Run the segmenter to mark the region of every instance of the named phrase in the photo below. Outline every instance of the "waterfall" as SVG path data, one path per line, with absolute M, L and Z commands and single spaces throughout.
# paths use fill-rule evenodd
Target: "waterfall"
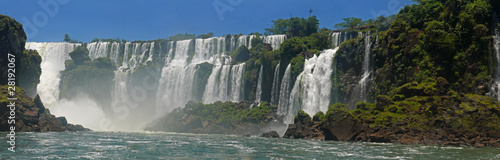
M 252 47 L 252 42 L 251 44 L 252 39 L 256 37 L 255 35 L 248 35 L 249 39 L 248 45 L 248 49 L 251 49 Z
M 271 48 L 272 46 L 273 50 L 275 50 L 279 49 L 281 43 L 283 43 L 286 39 L 286 35 L 267 35 L 269 36 L 264 36 L 263 38 L 263 42 L 269 44 L 271 44 Z
M 341 41 L 340 37 L 341 39 L 341 32 L 333 32 L 331 37 L 332 43 L 333 48 L 335 48 L 339 46 L 340 46 Z
M 492 85 L 490 90 L 491 90 L 490 96 L 495 98 L 498 100 L 500 100 L 500 31 L 498 27 L 496 25 L 499 21 L 496 13 L 493 13 L 495 29 L 494 44 L 495 56 L 496 66 L 493 79 L 494 79 L 494 84 Z
M 59 98 L 59 94 L 60 72 L 65 69 L 65 61 L 71 59 L 68 52 L 71 52 L 77 47 L 81 45 L 76 43 L 45 43 L 31 42 L 27 42 L 25 48 L 31 50 L 37 50 L 42 59 L 41 66 L 42 72 L 40 76 L 40 82 L 37 87 L 37 91 L 42 101 L 46 107 L 50 108 L 57 102 Z
M 244 86 L 243 85 L 243 81 L 244 67 L 245 63 L 240 63 L 242 64 L 234 65 L 232 67 L 230 89 L 230 94 L 229 94 L 227 99 L 229 99 L 232 101 L 242 101 L 243 99 L 243 91 Z
M 244 69 L 244 63 L 240 63 L 242 64 L 232 66 L 230 65 L 219 65 L 215 66 L 208 80 L 203 97 L 203 103 L 212 103 L 218 101 L 241 101 L 243 97 L 242 94 L 243 88 L 242 84 L 243 80 L 242 78 Z
M 163 67 L 157 93 L 157 112 L 158 116 L 171 111 L 176 108 L 185 106 L 184 105 L 190 100 L 194 99 L 193 93 L 192 95 L 194 80 L 194 75 L 196 71 L 196 65 L 190 65 L 186 66 L 181 66 Z
M 259 103 L 261 100 L 262 88 L 263 72 L 263 67 L 262 63 L 260 69 L 259 73 L 257 86 L 256 93 L 256 97 L 255 102 Z
M 92 60 L 97 59 L 95 58 L 106 57 L 108 54 L 108 46 L 109 42 L 92 42 L 87 45 L 87 48 L 89 52 L 89 56 L 91 59 Z
M 271 93 L 271 104 L 276 105 L 277 105 L 279 100 L 278 101 L 279 95 L 276 94 L 279 94 L 279 69 L 280 65 L 279 63 L 276 67 L 274 72 L 273 81 Z
M 192 60 L 191 61 L 192 65 L 194 62 L 195 64 L 207 62 L 207 63 L 218 64 L 223 64 L 228 63 L 223 61 L 222 57 L 224 57 L 224 50 L 225 50 L 222 45 L 225 41 L 225 38 L 221 37 L 213 37 L 215 38 L 201 39 L 196 39 L 195 46 L 195 54 Z
M 89 51 L 89 56 L 92 60 L 102 57 L 108 57 L 117 68 L 114 72 L 113 90 L 109 91 L 111 106 L 96 106 L 92 99 L 86 98 L 95 108 L 109 111 L 109 107 L 125 104 L 133 109 L 145 100 L 138 100 L 134 92 L 135 88 L 143 89 L 149 87 L 137 76 L 151 74 L 139 68 L 151 63 L 148 67 L 156 67 L 155 82 L 149 82 L 153 79 L 144 79 L 150 83 L 155 83 L 154 90 L 147 90 L 148 94 L 152 92 L 153 96 L 146 97 L 152 99 L 151 105 L 140 106 L 142 114 L 155 115 L 150 118 L 162 116 L 176 108 L 183 107 L 191 100 L 200 102 L 209 103 L 217 101 L 244 101 L 244 85 L 245 63 L 232 65 L 230 54 L 233 50 L 242 45 L 251 46 L 251 41 L 256 35 L 243 35 L 241 36 L 231 36 L 215 37 L 204 39 L 193 39 L 177 41 L 127 42 L 94 42 L 84 45 Z M 59 72 L 64 70 L 65 61 L 70 59 L 68 53 L 83 44 L 65 43 L 40 43 L 28 42 L 25 48 L 37 50 L 42 57 L 42 73 L 38 87 L 38 92 L 43 102 L 49 108 L 54 104 L 61 101 L 59 97 L 59 88 L 60 76 Z M 274 45 L 275 49 L 279 48 L 280 43 L 284 41 L 285 35 L 273 35 L 268 37 L 268 43 Z M 129 122 L 133 121 L 134 116 L 129 116 L 122 122 Z M 75 94 L 76 99 L 80 98 Z
M 372 72 L 370 64 L 371 54 L 370 52 L 371 48 L 371 42 L 370 38 L 371 38 L 370 32 L 367 32 L 367 34 L 365 37 L 364 41 L 365 45 L 365 49 L 362 68 L 362 73 L 363 73 L 361 78 L 357 85 L 355 87 L 351 97 L 351 102 L 349 105 L 349 109 L 356 109 L 355 104 L 360 101 L 368 102 L 368 91 L 369 83 L 371 82 L 372 78 Z
M 120 43 L 114 42 L 111 45 L 110 54 L 110 58 L 112 62 L 115 66 L 120 66 L 120 61 L 119 63 L 120 57 Z
M 338 47 L 334 49 L 328 49 L 321 52 L 319 56 L 314 55 L 313 57 L 306 60 L 304 66 L 304 70 L 297 78 L 294 85 L 290 95 L 289 102 L 288 110 L 285 119 L 285 123 L 289 124 L 293 124 L 293 116 L 297 114 L 298 110 L 301 109 L 307 113 L 312 116 L 320 111 L 325 112 L 327 111 L 329 106 L 331 103 L 330 99 L 331 95 L 332 83 L 332 75 L 334 71 L 333 64 L 335 54 L 338 49 Z
M 286 69 L 284 75 L 282 79 L 279 95 L 278 110 L 278 114 L 281 115 L 287 115 L 288 111 L 288 100 L 290 96 L 291 69 L 291 65 L 289 64 Z

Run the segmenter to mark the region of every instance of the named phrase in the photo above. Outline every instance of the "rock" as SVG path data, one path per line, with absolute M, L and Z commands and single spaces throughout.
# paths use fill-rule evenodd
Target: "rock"
M 68 124 L 67 121 L 65 117 L 58 117 L 56 118 L 60 120 L 62 125 L 65 126 L 69 125 Z
M 288 128 L 283 137 L 283 138 L 298 139 L 310 139 L 321 140 L 325 140 L 325 136 L 322 131 L 318 129 L 314 126 L 308 126 L 300 123 L 298 124 L 290 124 Z
M 202 127 L 205 128 L 208 126 L 209 122 L 205 120 L 205 121 L 202 122 Z
M 349 113 L 346 111 L 340 110 L 336 110 L 326 116 L 327 120 L 319 125 L 319 129 L 324 132 L 325 138 L 325 140 L 334 140 L 345 141 L 354 140 L 355 136 L 361 131 L 362 125 L 359 124 L 354 121 L 353 120 L 353 116 Z
M 90 131 L 90 130 L 80 125 L 76 125 L 68 124 L 66 119 L 63 117 L 59 117 L 57 118 L 53 115 L 45 108 L 38 95 L 33 99 L 26 95 L 21 91 L 17 93 L 17 99 L 15 107 L 16 124 L 15 125 L 16 131 L 21 132 L 43 132 L 52 131 L 56 132 L 71 131 Z M 10 124 L 7 121 L 10 114 L 10 109 L 7 107 L 0 107 L 0 131 L 9 131 Z M 6 106 L 9 101 L 2 101 L 0 104 L 2 106 Z M 1 90 L 2 94 L 6 94 L 7 90 Z
M 280 138 L 278 133 L 275 131 L 271 131 L 263 133 L 259 136 L 261 137 L 270 138 Z

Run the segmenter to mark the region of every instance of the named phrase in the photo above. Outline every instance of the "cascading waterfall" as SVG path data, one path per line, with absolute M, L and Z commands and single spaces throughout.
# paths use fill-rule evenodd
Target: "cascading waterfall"
M 263 66 L 262 63 L 260 68 L 258 80 L 256 92 L 256 98 L 255 100 L 258 104 L 261 100 L 262 88 L 263 72 Z
M 106 57 L 108 52 L 108 46 L 109 42 L 92 42 L 87 45 L 87 48 L 89 52 L 89 56 L 91 60 L 93 60 L 102 57 Z
M 114 73 L 114 86 L 111 95 L 111 105 L 126 104 L 137 104 L 131 93 L 139 84 L 131 84 L 135 71 L 142 66 L 152 62 L 159 66 L 158 80 L 153 99 L 157 107 L 144 106 L 144 110 L 153 111 L 152 117 L 158 117 L 179 107 L 184 107 L 187 102 L 192 100 L 210 103 L 217 101 L 242 101 L 244 97 L 244 82 L 243 77 L 245 69 L 245 63 L 231 65 L 230 53 L 239 46 L 246 45 L 250 48 L 254 35 L 244 35 L 237 37 L 215 37 L 204 39 L 195 39 L 176 41 L 160 42 L 94 42 L 86 44 L 91 59 L 96 59 L 102 57 L 109 57 L 111 61 L 117 68 Z M 59 101 L 59 91 L 60 71 L 64 70 L 65 61 L 70 59 L 68 53 L 82 44 L 68 43 L 35 43 L 31 42 L 26 45 L 27 49 L 37 50 L 42 57 L 42 70 L 41 81 L 37 91 L 48 108 Z M 277 49 L 286 36 L 282 35 L 271 35 L 266 42 L 271 44 Z M 87 98 L 84 104 L 92 104 L 93 109 L 102 109 L 109 106 L 98 106 Z M 208 75 L 203 79 L 207 82 L 200 82 L 200 74 Z M 76 104 L 77 101 L 72 102 L 66 101 L 60 104 Z M 207 66 L 213 66 L 205 73 Z M 207 62 L 209 65 L 200 65 Z
M 313 115 L 320 111 L 326 112 L 331 102 L 330 99 L 332 84 L 332 75 L 334 71 L 333 64 L 335 54 L 338 49 L 338 47 L 334 49 L 328 49 L 321 52 L 319 56 L 314 55 L 313 57 L 306 60 L 304 65 L 304 69 L 302 73 L 296 78 L 295 84 L 291 92 L 289 101 L 289 105 L 287 113 L 284 122 L 288 124 L 293 124 L 293 116 L 297 114 L 298 110 L 301 109 L 310 115 Z
M 279 100 L 278 101 L 279 95 L 277 95 L 279 92 L 279 70 L 280 64 L 278 64 L 275 69 L 274 74 L 272 87 L 271 94 L 271 104 L 276 105 L 277 105 Z
M 498 27 L 495 27 L 494 46 L 495 54 L 495 59 L 497 64 L 493 79 L 494 79 L 494 83 L 493 85 L 492 83 L 490 96 L 498 99 L 499 101 L 500 99 L 500 31 Z M 493 15 L 495 24 L 496 25 L 499 21 L 497 16 L 495 12 Z
M 286 35 L 271 35 L 267 36 L 264 36 L 263 38 L 263 42 L 266 43 L 271 44 L 271 48 L 272 46 L 273 50 L 275 50 L 279 49 L 281 43 L 283 43 L 286 39 L 287 38 Z
M 365 49 L 363 61 L 362 70 L 363 73 L 361 78 L 357 85 L 355 87 L 353 93 L 351 97 L 351 102 L 349 105 L 349 109 L 356 109 L 355 104 L 360 101 L 368 102 L 368 91 L 369 83 L 371 82 L 372 72 L 370 65 L 370 60 L 371 52 L 370 54 L 371 46 L 371 37 L 370 32 L 367 32 L 367 35 L 366 35 L 364 40 L 365 44 Z
M 42 72 L 40 76 L 40 82 L 37 87 L 37 91 L 41 99 L 46 107 L 51 108 L 59 99 L 59 94 L 60 72 L 65 69 L 65 61 L 71 59 L 68 52 L 71 52 L 77 47 L 81 45 L 76 43 L 48 43 L 28 42 L 25 46 L 26 49 L 33 50 L 37 50 L 42 59 L 41 66 Z
M 278 110 L 278 114 L 281 115 L 287 115 L 289 109 L 288 108 L 288 104 L 290 95 L 290 91 L 291 73 L 291 65 L 289 64 L 286 69 L 284 75 L 282 79 L 279 95 Z
M 331 37 L 332 43 L 334 48 L 340 46 L 341 41 L 340 37 L 341 39 L 341 32 L 333 32 Z

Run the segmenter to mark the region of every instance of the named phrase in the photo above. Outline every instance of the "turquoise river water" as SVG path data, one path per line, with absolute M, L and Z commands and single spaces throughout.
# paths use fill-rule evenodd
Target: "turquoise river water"
M 424 145 L 409 145 L 378 143 L 339 142 L 327 141 L 276 139 L 270 139 L 258 137 L 248 137 L 228 135 L 214 135 L 167 133 L 145 132 L 134 132 L 130 133 L 116 132 L 49 132 L 45 133 L 16 133 L 16 153 L 7 150 L 9 146 L 7 136 L 0 137 L 1 144 L 0 159 L 500 159 L 500 148 L 481 148 L 450 146 Z M 0 132 L 3 136 L 8 132 Z

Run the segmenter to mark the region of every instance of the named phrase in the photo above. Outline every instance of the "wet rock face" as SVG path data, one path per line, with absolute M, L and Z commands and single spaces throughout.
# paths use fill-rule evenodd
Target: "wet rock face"
M 16 119 L 15 130 L 18 132 L 46 132 L 51 131 L 55 132 L 72 131 L 90 131 L 90 130 L 80 125 L 75 125 L 67 123 L 66 117 L 56 117 L 50 113 L 50 111 L 44 107 L 38 95 L 36 96 L 34 100 L 29 97 L 22 92 L 18 92 L 18 99 L 15 105 L 15 121 Z M 10 125 L 8 121 L 10 114 L 10 109 L 7 107 L 0 107 L 0 131 L 10 131 Z M 6 106 L 8 102 L 3 100 L 0 105 Z M 2 94 L 6 94 L 8 90 L 2 89 Z
M 280 138 L 278 133 L 275 131 L 268 131 L 270 132 L 263 133 L 259 136 L 261 137 L 270 138 Z
M 326 116 L 326 121 L 325 121 L 319 125 L 319 129 L 325 133 L 325 138 L 326 140 L 330 140 L 349 141 L 354 140 L 355 136 L 359 133 L 362 127 L 363 126 L 354 121 L 354 117 L 350 114 L 345 111 L 340 110 Z
M 297 116 L 294 120 L 295 124 L 291 124 L 289 125 L 287 130 L 284 135 L 283 138 L 297 139 L 310 139 L 325 140 L 325 136 L 322 131 L 317 128 L 318 122 L 314 122 L 310 119 L 312 118 L 304 112 L 300 110 Z

